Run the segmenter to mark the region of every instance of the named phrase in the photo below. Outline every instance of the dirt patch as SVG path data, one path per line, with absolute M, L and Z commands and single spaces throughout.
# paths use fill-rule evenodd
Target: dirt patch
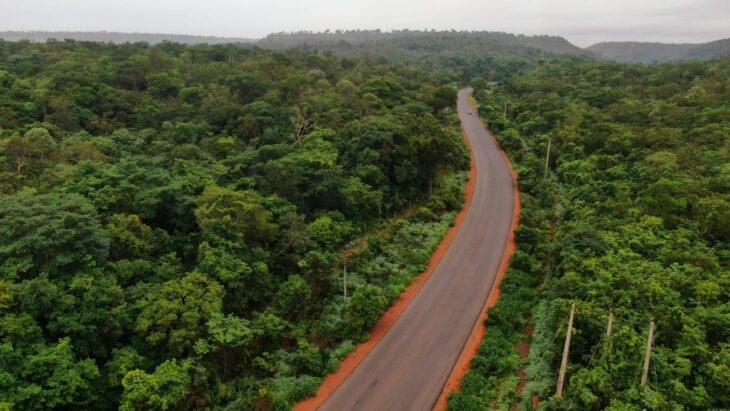
M 326 377 L 314 396 L 300 402 L 293 410 L 297 411 L 314 410 L 321 406 L 357 367 L 367 355 L 383 338 L 414 298 L 438 265 L 454 239 L 456 234 L 464 220 L 472 200 L 476 177 L 476 166 L 472 155 L 469 180 L 465 183 L 465 199 L 461 210 L 456 217 L 454 226 L 449 229 L 430 259 L 427 271 L 415 277 L 398 299 L 381 317 L 370 332 L 370 338 L 357 346 L 355 350 L 342 361 L 338 370 Z
M 459 389 L 461 381 L 468 372 L 471 359 L 475 356 L 486 331 L 485 321 L 488 316 L 488 309 L 496 304 L 500 296 L 499 286 L 506 273 L 511 258 L 516 248 L 514 232 L 519 224 L 519 217 L 521 208 L 520 204 L 519 189 L 517 181 L 517 173 L 512 169 L 510 161 L 503 149 L 500 150 L 510 169 L 513 180 L 514 209 L 511 228 L 495 281 L 485 304 L 469 338 L 433 409 L 441 411 L 446 409 L 448 396 Z M 473 112 L 478 112 L 474 106 Z
M 531 337 L 534 332 L 535 327 L 533 323 L 529 323 L 522 332 L 525 337 L 525 339 L 517 343 L 516 348 L 521 358 L 526 358 L 529 353 L 529 347 L 530 349 L 529 341 Z
M 534 324 L 530 322 L 523 331 L 524 339 L 518 343 L 517 342 L 516 348 L 520 356 L 520 358 L 524 359 L 528 356 L 530 348 L 530 340 L 535 328 Z M 516 394 L 520 395 L 524 389 L 526 385 L 525 370 L 523 365 L 518 371 L 519 383 L 516 390 Z M 513 405 L 510 409 L 510 411 L 517 411 L 517 405 Z M 534 405 L 535 400 L 535 397 L 531 398 Z

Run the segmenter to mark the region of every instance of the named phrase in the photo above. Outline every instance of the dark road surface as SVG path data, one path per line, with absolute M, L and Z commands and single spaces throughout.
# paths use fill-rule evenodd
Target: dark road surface
M 381 411 L 386 410 L 432 410 L 472 330 L 489 294 L 502 258 L 512 221 L 514 203 L 512 175 L 495 142 L 468 101 L 470 90 L 464 89 L 458 93 L 458 112 L 471 147 L 477 171 L 477 177 L 471 204 L 464 221 L 442 260 L 415 298 L 380 342 L 319 409 L 336 411 L 353 410 Z

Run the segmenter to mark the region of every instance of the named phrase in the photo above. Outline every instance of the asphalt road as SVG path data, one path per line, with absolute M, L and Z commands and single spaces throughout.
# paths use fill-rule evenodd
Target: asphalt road
M 415 298 L 380 342 L 319 409 L 336 411 L 353 410 L 379 411 L 386 410 L 432 410 L 476 322 L 494 282 L 508 237 L 513 215 L 513 183 L 510 171 L 492 136 L 486 128 L 468 102 L 469 89 L 462 89 L 458 95 L 458 112 L 471 147 L 477 171 L 477 177 L 471 204 L 461 227 L 440 263 Z

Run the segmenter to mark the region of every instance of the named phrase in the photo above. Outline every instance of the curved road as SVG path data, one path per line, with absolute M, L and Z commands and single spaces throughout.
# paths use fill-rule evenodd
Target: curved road
M 471 204 L 462 225 L 440 263 L 415 298 L 380 342 L 319 409 L 336 411 L 351 410 L 432 410 L 476 322 L 494 282 L 508 237 L 513 215 L 514 198 L 512 177 L 508 166 L 493 138 L 479 118 L 468 101 L 470 89 L 459 90 L 457 108 L 472 151 L 477 171 L 477 177 Z

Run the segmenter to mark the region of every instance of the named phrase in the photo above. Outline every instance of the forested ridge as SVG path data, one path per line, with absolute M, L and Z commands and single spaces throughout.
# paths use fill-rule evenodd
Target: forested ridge
M 706 60 L 723 57 L 730 54 L 730 39 L 726 38 L 705 43 L 693 44 L 654 43 L 648 42 L 601 42 L 585 48 L 604 58 L 624 62 L 632 62 L 651 63 L 684 60 Z
M 417 56 L 421 59 L 443 53 L 448 54 L 463 53 L 468 51 L 512 56 L 519 55 L 532 55 L 549 53 L 566 54 L 590 54 L 560 36 L 540 35 L 530 36 L 499 32 L 479 31 L 394 30 L 390 31 L 372 30 L 339 30 L 315 31 L 299 31 L 272 33 L 260 39 L 182 35 L 178 34 L 99 32 L 0 31 L 0 39 L 13 41 L 26 40 L 39 42 L 72 40 L 123 43 L 146 42 L 153 44 L 168 42 L 191 44 L 207 43 L 212 44 L 236 43 L 247 46 L 257 46 L 269 49 L 290 49 L 330 51 L 342 54 L 359 55 L 364 53 L 404 61 L 412 61 Z M 404 53 L 409 59 L 402 59 Z
M 453 115 L 456 88 L 442 86 L 427 71 L 324 54 L 289 51 L 277 52 L 231 46 L 121 45 L 68 41 L 39 44 L 0 42 L 0 409 L 289 409 L 297 400 L 314 393 L 322 376 L 335 368 L 425 264 L 460 207 L 469 159 Z
M 272 33 L 261 39 L 152 33 L 46 31 L 0 31 L 0 39 L 15 41 L 27 40 L 38 42 L 71 40 L 122 43 L 146 42 L 152 44 L 171 42 L 192 45 L 205 43 L 212 44 L 235 44 L 248 47 L 257 46 L 269 49 L 291 49 L 329 51 L 341 54 L 354 55 L 366 54 L 404 63 L 427 62 L 439 66 L 443 56 L 477 57 L 486 55 L 507 57 L 513 60 L 516 56 L 545 57 L 552 54 L 593 56 L 616 61 L 648 64 L 684 60 L 709 60 L 730 55 L 730 39 L 723 39 L 702 43 L 670 43 L 627 41 L 614 41 L 602 42 L 583 48 L 574 45 L 564 37 L 552 35 L 526 35 L 489 31 L 438 30 L 342 30 L 338 29 L 321 31 L 297 31 Z
M 260 40 L 255 44 L 269 48 L 292 48 L 329 50 L 346 54 L 367 53 L 382 54 L 391 59 L 403 60 L 403 53 L 413 61 L 416 56 L 420 59 L 441 55 L 482 55 L 487 54 L 508 56 L 513 58 L 519 55 L 544 55 L 548 53 L 572 55 L 589 54 L 560 36 L 540 35 L 527 36 L 501 32 L 479 31 L 461 31 L 411 30 L 405 29 L 392 31 L 370 30 L 340 30 L 320 32 L 305 31 L 286 33 L 273 33 Z
M 479 109 L 518 170 L 523 209 L 517 235 L 518 249 L 502 287 L 502 299 L 489 313 L 486 335 L 459 392 L 450 397 L 450 410 L 503 409 L 533 409 L 540 398 L 538 409 L 573 410 L 701 410 L 730 408 L 730 157 L 730 59 L 645 66 L 563 58 L 537 64 L 501 84 L 477 80 Z M 577 303 L 563 398 L 554 398 L 571 303 Z M 657 324 L 646 387 L 639 387 L 651 319 Z M 520 355 L 518 344 L 530 343 L 529 356 Z M 520 369 L 527 386 L 520 385 Z M 608 336 L 610 312 L 614 316 Z M 549 164 L 544 162 L 550 145 Z

